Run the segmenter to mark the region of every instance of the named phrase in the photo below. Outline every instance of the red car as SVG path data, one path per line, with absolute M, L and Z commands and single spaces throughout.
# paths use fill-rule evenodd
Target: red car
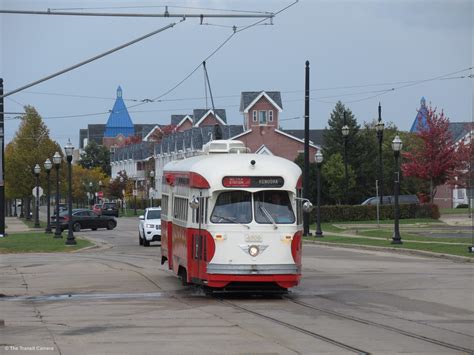
M 94 212 L 98 215 L 101 215 L 102 213 L 102 204 L 94 204 L 92 210 Z

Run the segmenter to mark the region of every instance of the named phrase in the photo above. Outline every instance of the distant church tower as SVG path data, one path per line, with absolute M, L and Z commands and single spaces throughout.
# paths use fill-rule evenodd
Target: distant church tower
M 134 125 L 131 119 L 122 97 L 122 90 L 120 86 L 117 89 L 117 96 L 114 105 L 107 122 L 105 129 L 103 141 L 104 146 L 110 147 L 116 144 L 120 145 L 120 143 L 124 138 L 135 135 L 135 130 Z
M 423 96 L 420 101 L 420 107 L 413 123 L 410 130 L 411 133 L 414 133 L 418 131 L 418 126 L 419 122 L 420 122 L 422 126 L 426 126 L 426 119 L 428 111 L 426 105 L 426 100 Z

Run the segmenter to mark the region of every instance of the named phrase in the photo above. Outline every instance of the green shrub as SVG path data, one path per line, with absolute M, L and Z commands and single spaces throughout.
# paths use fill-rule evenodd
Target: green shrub
M 320 214 L 322 222 L 360 221 L 377 219 L 377 207 L 373 205 L 336 205 L 332 206 L 321 206 Z M 414 204 L 401 204 L 399 207 L 400 214 L 399 215 L 400 219 L 425 218 L 439 219 L 440 215 L 438 206 L 433 204 L 424 204 L 420 205 Z M 380 220 L 385 220 L 394 219 L 394 205 L 382 205 L 380 208 Z M 314 223 L 316 218 L 316 213 L 313 211 L 310 215 L 310 223 Z
M 456 206 L 457 210 L 459 208 L 468 208 L 468 204 L 460 204 Z

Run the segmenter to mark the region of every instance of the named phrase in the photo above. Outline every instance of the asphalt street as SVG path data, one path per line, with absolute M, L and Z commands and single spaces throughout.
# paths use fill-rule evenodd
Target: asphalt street
M 0 354 L 19 354 L 37 352 L 52 354 L 335 354 L 355 353 L 389 354 L 398 353 L 421 354 L 460 354 L 474 352 L 474 315 L 473 264 L 435 258 L 304 244 L 303 277 L 301 284 L 283 296 L 207 295 L 198 287 L 183 287 L 175 276 L 160 263 L 160 248 L 156 242 L 147 248 L 138 245 L 137 218 L 120 218 L 116 230 L 81 231 L 75 235 L 94 239 L 100 247 L 73 253 L 0 255 Z

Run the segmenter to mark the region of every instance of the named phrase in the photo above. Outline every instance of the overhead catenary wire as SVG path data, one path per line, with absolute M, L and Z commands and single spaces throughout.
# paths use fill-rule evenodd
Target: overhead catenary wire
M 103 57 L 127 47 L 166 30 L 175 26 L 177 23 L 172 23 L 159 29 L 151 32 L 145 35 L 128 42 L 91 58 L 67 68 L 43 78 L 21 87 L 7 93 L 1 96 L 0 97 L 6 97 L 43 82 L 65 73 L 92 62 Z M 181 21 L 180 22 L 184 21 L 184 19 Z
M 63 11 L 92 10 L 103 10 L 126 9 L 130 9 L 153 8 L 174 8 L 183 9 L 198 10 L 217 11 L 232 12 L 243 13 L 266 14 L 271 14 L 271 12 L 261 11 L 240 10 L 234 9 L 215 8 L 201 7 L 182 6 L 170 5 L 142 5 L 140 6 L 125 6 L 103 7 L 85 7 L 77 8 L 79 7 L 73 8 L 50 8 L 49 11 Z
M 336 103 L 336 101 L 326 101 L 325 99 L 346 97 L 347 96 L 354 96 L 368 94 L 375 94 L 363 98 L 349 101 L 345 101 L 345 103 L 352 103 L 359 102 L 380 96 L 409 86 L 404 86 L 399 88 L 393 88 L 369 91 L 361 91 L 353 93 L 347 93 L 324 96 L 312 97 L 310 100 L 332 105 Z M 424 83 L 436 80 L 455 79 L 460 79 L 469 78 L 469 76 L 450 77 L 446 78 L 450 73 L 442 75 L 432 78 L 409 81 L 400 81 L 397 83 Z M 162 99 L 153 101 L 148 99 L 142 100 L 133 99 L 133 101 L 140 101 L 142 105 L 144 103 L 156 102 L 160 103 L 167 102 L 174 102 L 198 100 L 202 100 L 204 97 L 192 97 L 190 98 Z M 110 114 L 111 110 L 101 112 L 59 116 L 47 116 L 43 118 L 45 119 L 74 118 Z M 130 113 L 163 112 L 184 111 L 192 110 L 194 108 L 168 108 L 170 109 L 152 110 L 129 110 Z M 382 84 L 367 84 L 365 85 L 360 85 L 342 86 L 338 88 L 353 88 L 377 86 Z M 239 95 L 224 95 L 220 96 L 216 96 L 216 98 L 233 98 L 241 96 Z M 301 102 L 302 99 L 289 99 L 284 101 L 290 103 L 297 102 Z M 281 93 L 301 93 L 301 90 L 292 90 L 290 91 L 281 91 Z M 335 86 L 330 88 L 313 89 L 312 91 L 330 90 L 334 90 Z M 236 107 L 240 105 L 225 105 L 225 107 Z M 465 71 L 473 68 L 468 68 L 460 71 Z M 16 119 L 14 118 L 6 118 L 6 120 Z M 129 108 L 139 106 L 130 106 Z
M 326 87 L 311 89 L 310 92 L 326 91 L 330 91 L 355 88 L 359 88 L 379 86 L 392 85 L 397 84 L 418 83 L 427 79 L 420 79 L 416 80 L 392 82 L 387 82 L 368 84 L 352 85 L 348 86 Z M 94 96 L 89 95 L 69 94 L 49 92 L 42 92 L 25 90 L 21 94 L 45 95 L 78 98 L 104 100 L 116 100 L 116 97 Z M 183 101 L 203 100 L 206 97 L 182 97 L 184 98 L 164 99 L 152 101 L 157 103 Z M 474 78 L 470 75 L 465 75 L 463 76 L 459 76 L 436 79 L 429 79 L 427 80 L 447 80 L 470 79 Z M 299 94 L 303 92 L 303 90 L 281 90 L 281 94 Z M 240 94 L 234 95 L 225 95 L 213 96 L 219 99 L 240 97 Z M 139 102 L 150 100 L 151 99 L 123 98 L 124 101 Z M 333 97 L 362 94 L 371 92 L 362 91 L 364 92 L 359 92 L 337 95 L 333 95 Z M 388 89 L 381 89 L 380 92 L 393 90 L 393 87 Z M 470 68 L 462 70 L 465 71 L 470 70 Z M 315 100 L 318 98 L 311 98 Z
M 83 12 L 61 11 L 56 12 L 51 10 L 45 11 L 19 10 L 0 10 L 0 14 L 28 15 L 67 16 L 101 17 L 120 17 L 143 18 L 200 18 L 204 17 L 209 18 L 262 18 L 266 19 L 275 16 L 271 13 L 267 13 L 263 14 L 253 13 L 225 14 L 215 14 L 209 13 L 205 14 L 185 13 L 170 13 L 166 9 L 165 12 L 160 14 L 120 13 L 90 12 Z

